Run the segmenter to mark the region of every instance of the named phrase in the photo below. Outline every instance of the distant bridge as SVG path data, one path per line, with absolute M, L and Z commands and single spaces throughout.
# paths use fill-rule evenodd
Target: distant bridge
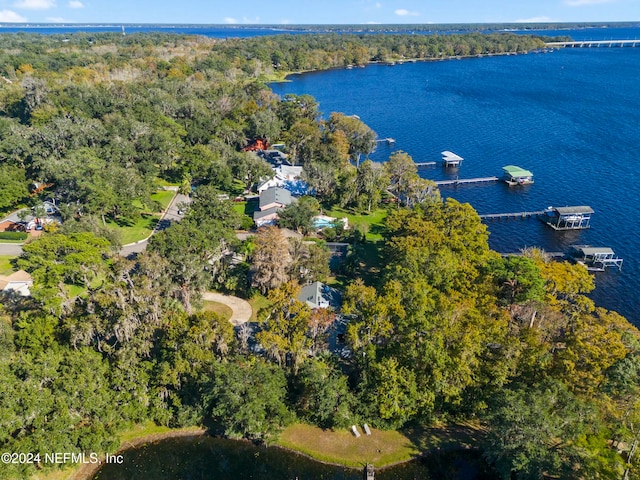
M 600 40 L 596 41 L 592 40 L 577 41 L 559 42 L 550 42 L 546 43 L 546 46 L 552 48 L 564 48 L 562 47 L 577 48 L 618 47 L 633 47 L 640 46 L 640 40 L 635 39 L 633 40 L 615 40 Z

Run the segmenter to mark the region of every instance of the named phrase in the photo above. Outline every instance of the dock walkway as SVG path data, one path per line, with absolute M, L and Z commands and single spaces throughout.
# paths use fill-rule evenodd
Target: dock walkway
M 527 218 L 535 216 L 539 216 L 545 214 L 545 209 L 540 211 L 532 211 L 516 212 L 506 213 L 490 214 L 478 215 L 482 219 L 498 219 L 521 218 Z
M 499 181 L 498 177 L 493 176 L 491 177 L 485 177 L 475 178 L 461 179 L 438 181 L 434 182 L 439 186 L 456 186 L 462 184 L 482 183 Z

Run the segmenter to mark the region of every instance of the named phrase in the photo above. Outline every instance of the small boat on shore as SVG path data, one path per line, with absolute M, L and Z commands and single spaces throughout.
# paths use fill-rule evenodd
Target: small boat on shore
M 502 168 L 504 173 L 503 176 L 503 180 L 510 186 L 519 186 L 533 184 L 533 174 L 529 171 L 517 166 L 512 165 L 508 165 Z

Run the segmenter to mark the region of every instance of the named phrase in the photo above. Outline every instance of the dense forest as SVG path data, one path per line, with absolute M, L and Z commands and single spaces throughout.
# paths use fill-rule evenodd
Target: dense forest
M 482 432 L 482 455 L 501 478 L 619 479 L 639 474 L 635 450 L 640 434 L 640 332 L 618 314 L 598 307 L 586 296 L 595 284 L 584 267 L 551 260 L 539 249 L 504 258 L 487 247 L 488 231 L 470 205 L 441 199 L 434 184 L 419 177 L 410 155 L 398 151 L 384 164 L 365 159 L 375 146 L 375 133 L 357 118 L 320 110 L 311 96 L 276 97 L 264 83 L 275 74 L 405 58 L 423 59 L 532 50 L 544 46 L 542 39 L 508 34 L 432 35 L 303 35 L 221 40 L 160 34 L 39 36 L 19 34 L 0 36 L 0 212 L 39 205 L 45 198 L 55 198 L 63 221 L 26 245 L 12 266 L 28 271 L 34 279 L 30 297 L 0 297 L 0 445 L 3 452 L 114 451 L 118 432 L 149 420 L 169 427 L 206 425 L 213 434 L 270 442 L 284 426 L 296 421 L 336 430 L 363 421 L 382 429 L 420 428 L 438 423 L 473 422 Z M 322 208 L 339 207 L 364 216 L 382 208 L 387 216 L 375 245 L 364 229 L 330 229 L 330 235 L 352 245 L 338 275 L 344 287 L 345 356 L 329 350 L 328 335 L 336 313 L 311 309 L 297 298 L 302 284 L 332 276 L 322 238 L 309 243 L 286 238 L 278 227 L 263 228 L 249 240 L 239 241 L 234 230 L 251 224 L 227 199 L 247 192 L 272 169 L 262 158 L 241 149 L 256 137 L 282 143 L 316 194 L 286 208 L 280 223 L 307 235 L 310 217 Z M 152 194 L 171 183 L 193 198 L 181 221 L 154 235 L 147 250 L 131 260 L 118 254 L 122 242 L 115 227 L 133 225 L 144 213 L 161 209 Z M 201 308 L 205 290 L 220 290 L 246 298 L 266 295 L 255 330 L 234 327 L 219 314 Z M 1 478 L 27 478 L 41 466 L 2 464 Z M 362 255 L 376 250 L 378 263 L 372 269 Z

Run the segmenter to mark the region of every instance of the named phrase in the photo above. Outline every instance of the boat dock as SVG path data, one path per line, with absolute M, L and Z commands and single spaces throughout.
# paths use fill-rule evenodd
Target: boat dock
M 545 209 L 540 211 L 530 211 L 516 212 L 504 213 L 490 214 L 478 215 L 482 219 L 488 219 L 492 220 L 499 219 L 509 219 L 522 218 L 537 217 L 542 215 L 546 213 Z
M 620 271 L 624 260 L 616 256 L 615 252 L 610 247 L 593 247 L 589 245 L 573 245 L 572 247 L 575 259 L 579 263 L 585 265 L 589 271 L 601 272 L 610 267 L 617 267 Z
M 545 223 L 552 228 L 559 231 L 570 230 L 586 229 L 590 228 L 590 222 L 591 216 L 594 212 L 592 208 L 588 206 L 567 206 L 565 207 L 549 207 L 545 210 L 516 212 L 478 215 L 482 219 L 493 220 L 538 217 Z
M 475 178 L 461 179 L 457 178 L 454 180 L 435 181 L 436 185 L 441 186 L 456 186 L 460 184 L 466 184 L 481 183 L 494 182 L 500 179 L 497 177 L 494 176 L 490 177 L 485 177 Z
M 396 142 L 395 139 L 389 137 L 387 138 L 381 139 L 377 139 L 376 142 L 383 142 L 388 144 L 392 144 Z
M 441 151 L 443 165 L 446 167 L 458 167 L 463 162 L 463 158 L 454 153 L 450 151 Z
M 437 165 L 435 161 L 431 161 L 429 162 L 416 162 L 415 164 L 418 168 L 422 167 L 431 166 Z

